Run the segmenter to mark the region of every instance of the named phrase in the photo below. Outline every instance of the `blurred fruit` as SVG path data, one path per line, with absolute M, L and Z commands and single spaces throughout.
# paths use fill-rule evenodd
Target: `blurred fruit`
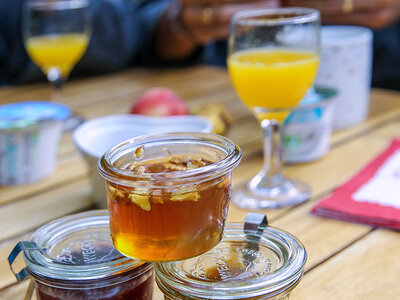
M 165 88 L 151 88 L 143 93 L 133 105 L 130 111 L 131 114 L 140 114 L 150 116 L 163 116 L 184 115 L 188 115 L 188 108 L 185 102 L 175 93 L 169 89 Z
M 211 121 L 214 126 L 213 129 L 213 133 L 220 134 L 218 135 L 223 135 L 226 133 L 230 126 L 232 122 L 232 117 L 223 105 L 218 103 L 212 103 L 205 105 L 197 114 L 197 115 L 202 116 L 206 118 L 210 121 Z

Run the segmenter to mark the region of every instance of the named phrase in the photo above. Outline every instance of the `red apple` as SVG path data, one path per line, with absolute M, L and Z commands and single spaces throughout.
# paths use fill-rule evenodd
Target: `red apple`
M 183 115 L 187 115 L 189 110 L 185 102 L 175 93 L 169 89 L 160 87 L 156 88 L 152 88 L 144 92 L 133 105 L 130 111 L 131 114 L 140 114 L 150 116 L 162 116 Z

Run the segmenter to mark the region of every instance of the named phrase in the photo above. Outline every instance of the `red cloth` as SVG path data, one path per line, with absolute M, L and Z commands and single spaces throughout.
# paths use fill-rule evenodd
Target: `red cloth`
M 340 220 L 365 224 L 375 226 L 400 230 L 400 209 L 392 206 L 384 205 L 373 203 L 355 201 L 352 196 L 357 190 L 371 179 L 376 173 L 382 164 L 393 154 L 400 149 L 400 138 L 392 141 L 391 145 L 382 153 L 378 156 L 363 169 L 346 183 L 335 190 L 332 195 L 324 199 L 313 208 L 311 212 L 316 215 Z M 400 202 L 400 193 L 399 196 L 399 204 Z

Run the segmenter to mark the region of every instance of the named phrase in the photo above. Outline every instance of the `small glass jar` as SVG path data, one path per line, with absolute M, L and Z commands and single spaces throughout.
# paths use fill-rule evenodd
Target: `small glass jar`
M 144 136 L 129 140 L 114 147 L 104 154 L 98 164 L 99 172 L 106 180 L 106 184 L 111 233 L 114 245 L 118 251 L 129 257 L 147 261 L 173 261 L 194 257 L 211 249 L 221 240 L 231 195 L 231 172 L 239 163 L 241 156 L 240 148 L 227 138 L 213 134 L 193 133 L 169 133 Z
M 148 300 L 152 299 L 154 280 L 153 264 L 130 259 L 123 256 L 114 248 L 110 237 L 108 215 L 106 210 L 98 210 L 77 214 L 59 219 L 39 228 L 33 235 L 30 241 L 19 242 L 10 255 L 8 260 L 13 271 L 13 262 L 21 250 L 26 266 L 19 273 L 13 272 L 19 281 L 30 275 L 33 279 L 37 300 L 47 300 L 93 299 L 100 300 L 128 300 L 133 299 Z
M 211 299 L 274 299 L 286 300 L 290 299 L 293 290 L 301 280 L 306 262 L 306 252 L 301 242 L 287 232 L 268 226 L 258 225 L 249 230 L 243 228 L 243 224 L 231 223 L 226 226 L 222 241 L 214 248 L 206 253 L 194 258 L 182 261 L 155 264 L 157 284 L 164 294 L 166 300 Z

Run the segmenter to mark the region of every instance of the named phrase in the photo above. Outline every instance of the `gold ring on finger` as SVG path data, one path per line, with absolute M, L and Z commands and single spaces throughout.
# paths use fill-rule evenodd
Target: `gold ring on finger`
M 353 12 L 354 8 L 354 0 L 343 0 L 342 7 L 343 12 L 347 14 L 349 14 Z
M 202 21 L 203 25 L 207 25 L 205 26 L 212 24 L 214 20 L 214 11 L 212 7 L 203 7 L 201 11 L 201 23 Z

